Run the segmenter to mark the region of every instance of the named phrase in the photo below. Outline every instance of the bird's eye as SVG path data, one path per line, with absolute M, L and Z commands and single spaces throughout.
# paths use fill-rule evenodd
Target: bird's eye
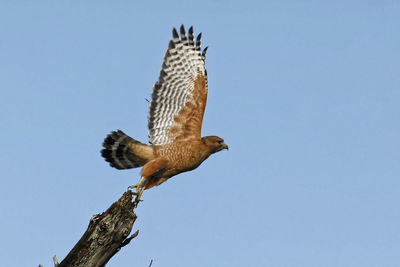
M 218 143 L 219 144 L 221 145 L 225 142 L 223 140 L 219 140 Z

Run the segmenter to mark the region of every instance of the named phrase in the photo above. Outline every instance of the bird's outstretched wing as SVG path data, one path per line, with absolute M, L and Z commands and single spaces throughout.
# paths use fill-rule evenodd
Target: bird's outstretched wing
M 200 140 L 201 136 L 201 129 L 203 117 L 207 99 L 207 75 L 205 67 L 205 56 L 207 48 L 202 51 L 200 46 L 201 32 L 194 41 L 193 27 L 189 28 L 187 36 L 183 25 L 180 26 L 180 36 L 175 28 L 173 30 L 173 38 L 170 42 L 165 54 L 158 80 L 154 85 L 150 105 L 148 118 L 149 138 L 149 142 L 154 145 L 162 145 L 176 141 Z

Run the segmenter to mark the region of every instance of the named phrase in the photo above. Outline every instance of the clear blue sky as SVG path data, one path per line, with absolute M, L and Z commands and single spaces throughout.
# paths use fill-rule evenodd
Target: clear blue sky
M 161 1 L 5 1 L 0 2 L 0 157 L 1 175 L 0 196 L 2 245 L 0 250 L 2 266 L 51 266 L 54 253 L 61 261 L 84 232 L 92 215 L 102 212 L 130 186 L 138 181 L 139 169 L 120 171 L 109 167 L 100 156 L 101 143 L 110 130 L 121 129 L 138 140 L 147 141 L 147 99 L 157 77 L 173 26 L 194 25 L 195 32 L 203 31 L 203 44 L 209 46 L 206 65 L 209 76 L 209 95 L 202 134 L 223 136 L 231 149 L 214 155 L 195 171 L 177 176 L 157 188 L 145 192 L 134 228 L 140 230 L 139 236 L 112 259 L 108 266 L 147 266 L 152 258 L 154 266 L 230 266 L 315 267 L 359 266 L 366 267 L 395 267 L 400 266 L 400 16 L 399 1 Z

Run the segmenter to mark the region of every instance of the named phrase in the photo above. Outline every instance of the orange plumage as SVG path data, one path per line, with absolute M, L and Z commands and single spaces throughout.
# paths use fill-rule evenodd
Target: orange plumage
M 203 117 L 207 99 L 207 74 L 204 66 L 206 48 L 201 52 L 200 43 L 201 34 L 194 40 L 192 26 L 189 30 L 187 35 L 182 24 L 179 35 L 174 27 L 173 32 L 173 37 L 165 54 L 159 79 L 154 85 L 149 110 L 149 137 L 151 145 L 147 145 L 133 139 L 121 131 L 114 131 L 105 138 L 103 145 L 102 156 L 114 167 L 118 169 L 128 169 L 143 166 L 139 183 L 134 186 L 140 192 L 162 183 L 174 175 L 197 168 L 200 164 L 212 154 L 228 147 L 221 138 L 215 136 L 201 137 L 201 130 Z

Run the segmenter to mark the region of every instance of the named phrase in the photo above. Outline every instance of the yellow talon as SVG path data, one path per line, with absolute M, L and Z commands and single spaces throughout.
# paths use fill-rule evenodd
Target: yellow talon
M 143 181 L 143 180 L 146 178 L 142 176 L 139 181 L 136 185 L 129 186 L 128 189 L 132 189 L 136 188 L 136 192 L 138 195 L 140 188 L 140 186 Z
M 136 197 L 135 201 L 137 204 L 140 200 L 142 194 L 146 187 L 145 186 L 141 186 L 142 183 L 145 178 L 146 177 L 142 176 L 139 181 L 136 185 L 129 186 L 128 189 L 132 189 L 136 188 Z
M 138 194 L 136 198 L 137 198 L 137 201 L 140 201 L 141 196 L 144 190 L 145 190 L 145 186 L 143 186 L 140 191 L 139 193 L 138 191 Z

